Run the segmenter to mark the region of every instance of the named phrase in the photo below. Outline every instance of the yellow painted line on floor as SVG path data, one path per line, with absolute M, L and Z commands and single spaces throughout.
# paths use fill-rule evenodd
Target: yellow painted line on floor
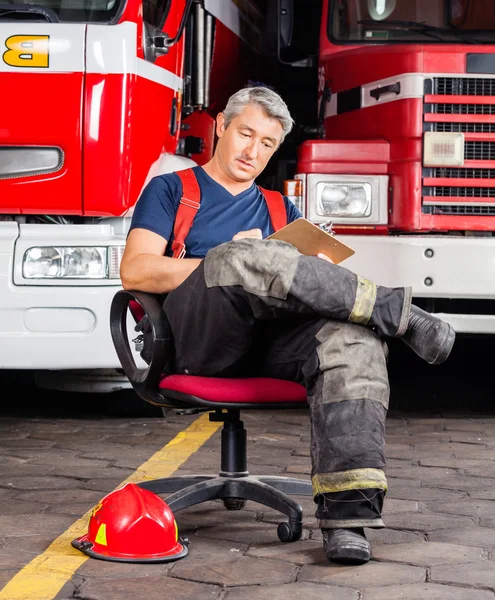
M 52 542 L 45 552 L 35 558 L 12 578 L 0 592 L 0 600 L 52 600 L 75 572 L 89 557 L 71 546 L 71 541 L 87 532 L 91 509 L 56 539 Z M 209 421 L 209 413 L 204 413 L 141 466 L 121 484 L 131 481 L 136 483 L 145 480 L 169 476 L 175 471 L 216 432 L 222 423 Z

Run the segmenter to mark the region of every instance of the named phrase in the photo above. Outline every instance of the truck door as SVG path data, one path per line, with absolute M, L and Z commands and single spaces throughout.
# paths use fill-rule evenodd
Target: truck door
M 124 21 L 102 32 L 97 26 L 88 25 L 88 65 L 95 63 L 95 73 L 87 73 L 85 123 L 84 202 L 85 215 L 122 215 L 135 204 L 145 181 L 151 177 L 163 153 L 175 153 L 178 138 L 183 61 L 183 35 L 179 40 L 175 40 L 190 0 L 143 0 L 141 9 L 136 16 L 136 22 Z M 105 52 L 108 67 L 98 69 L 98 55 Z
M 79 214 L 81 205 L 81 128 L 83 97 L 85 35 L 86 26 L 81 24 L 40 21 L 28 22 L 22 19 L 5 22 L 0 14 L 0 131 L 0 212 L 4 214 Z

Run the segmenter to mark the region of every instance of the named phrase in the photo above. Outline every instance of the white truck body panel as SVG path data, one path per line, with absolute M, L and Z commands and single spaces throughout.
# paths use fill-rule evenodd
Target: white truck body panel
M 356 250 L 354 255 L 341 265 L 381 285 L 390 287 L 411 286 L 413 297 L 460 299 L 495 299 L 495 237 L 421 236 L 413 235 L 395 236 L 347 235 L 337 237 Z M 458 333 L 495 333 L 495 315 L 477 315 L 471 314 L 461 315 L 437 313 L 440 317 L 451 323 Z

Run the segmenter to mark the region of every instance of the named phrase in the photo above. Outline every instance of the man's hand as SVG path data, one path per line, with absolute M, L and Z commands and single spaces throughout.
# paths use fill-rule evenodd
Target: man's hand
M 321 258 L 326 261 L 331 263 L 334 264 L 334 262 L 326 255 L 322 253 L 318 253 L 317 256 L 317 257 Z
M 256 228 L 257 229 L 253 229 L 239 232 L 233 236 L 232 240 L 237 240 L 245 238 L 251 238 L 262 239 L 262 233 L 260 229 Z

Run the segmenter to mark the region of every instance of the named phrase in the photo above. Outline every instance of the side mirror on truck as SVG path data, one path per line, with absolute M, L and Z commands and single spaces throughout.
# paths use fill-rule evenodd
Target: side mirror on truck
M 294 17 L 294 7 L 293 0 L 278 0 L 278 30 L 279 50 L 290 46 L 292 40 Z
M 149 23 L 145 22 L 145 31 L 146 45 L 145 49 L 146 59 L 153 61 L 160 56 L 167 54 L 169 48 L 176 44 L 180 39 L 186 26 L 192 4 L 192 0 L 187 0 L 177 32 L 173 37 L 160 29 Z
M 277 14 L 277 58 L 282 63 L 294 67 L 310 67 L 315 65 L 315 57 L 311 55 L 302 55 L 300 48 L 294 48 L 292 42 L 293 42 L 294 28 L 297 24 L 294 4 L 294 0 L 277 0 L 278 9 Z
M 167 54 L 171 45 L 169 36 L 160 29 L 146 22 L 144 24 L 145 52 L 145 59 L 154 62 L 158 57 Z

